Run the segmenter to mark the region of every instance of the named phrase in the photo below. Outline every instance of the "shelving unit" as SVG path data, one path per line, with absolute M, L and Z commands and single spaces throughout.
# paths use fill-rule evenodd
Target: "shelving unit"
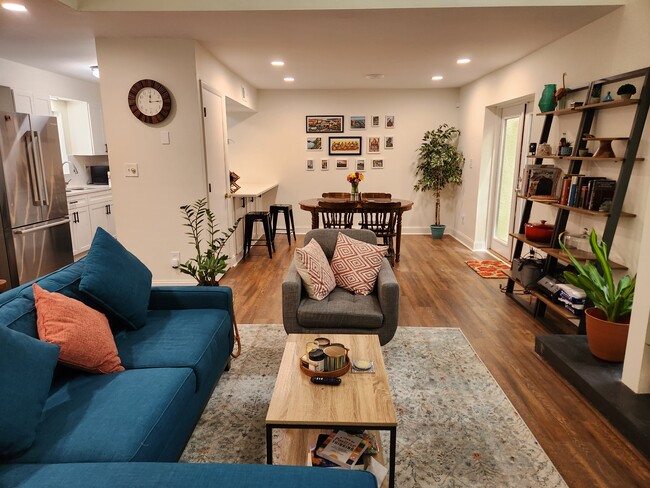
M 543 271 L 544 275 L 552 274 L 556 267 L 558 260 L 569 263 L 568 256 L 561 251 L 559 244 L 559 236 L 564 232 L 571 213 L 606 219 L 602 240 L 611 248 L 618 224 L 620 218 L 634 218 L 635 214 L 621 211 L 634 164 L 645 159 L 636 157 L 650 105 L 650 67 L 637 70 L 597 80 L 573 90 L 578 91 L 585 90 L 584 104 L 577 107 L 536 114 L 545 118 L 538 144 L 547 144 L 554 118 L 570 115 L 581 114 L 576 133 L 578 137 L 571 156 L 549 156 L 543 157 L 529 156 L 536 164 L 541 165 L 544 159 L 569 162 L 567 174 L 580 174 L 583 163 L 598 162 L 609 162 L 620 164 L 620 168 L 611 207 L 609 212 L 601 212 L 559 204 L 557 201 L 539 199 L 517 195 L 525 200 L 520 226 L 518 232 L 509 234 L 516 240 L 513 259 L 521 257 L 524 243 L 547 254 Z M 594 137 L 584 138 L 579 136 L 590 133 L 597 111 L 636 106 L 635 112 L 629 135 L 625 137 Z M 543 244 L 525 239 L 525 225 L 530 219 L 533 204 L 546 205 L 557 209 L 554 231 L 550 243 Z M 642 87 L 639 91 L 639 98 L 607 102 L 589 103 L 591 93 L 594 87 L 613 84 L 636 78 L 643 78 Z M 557 314 L 573 323 L 577 323 L 577 318 L 561 306 L 531 289 L 530 293 L 537 301 L 530 311 L 536 317 L 543 317 L 548 307 L 553 309 Z M 579 156 L 579 151 L 586 148 L 587 141 L 596 140 L 604 144 L 605 156 L 601 157 L 587 156 Z M 610 156 L 606 149 L 612 140 L 628 140 L 623 157 Z M 515 284 L 521 285 L 510 274 L 505 293 L 515 299 L 514 288 Z M 582 260 L 593 259 L 590 253 L 574 253 Z M 611 262 L 613 269 L 627 269 L 624 265 Z M 579 333 L 584 333 L 582 321 L 580 321 Z

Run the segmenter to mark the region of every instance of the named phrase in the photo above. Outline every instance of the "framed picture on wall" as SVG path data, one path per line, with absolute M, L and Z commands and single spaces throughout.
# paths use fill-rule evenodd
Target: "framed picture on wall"
M 357 159 L 356 162 L 356 171 L 362 172 L 365 171 L 365 160 L 363 159 Z
M 376 115 L 373 115 L 371 118 L 371 126 L 374 127 L 380 127 L 380 116 Z
M 385 121 L 385 128 L 389 129 L 393 129 L 395 126 L 395 116 L 391 115 L 387 115 Z
M 344 116 L 340 115 L 335 116 L 327 115 L 317 115 L 313 116 L 306 116 L 306 133 L 344 133 Z
M 314 161 L 313 159 L 309 159 L 307 160 L 306 161 L 306 170 L 309 171 L 314 171 Z
M 381 138 L 378 136 L 369 136 L 368 139 L 368 147 L 367 152 L 370 153 L 379 153 L 380 151 L 380 142 Z
M 350 129 L 353 130 L 365 130 L 366 128 L 366 117 L 364 116 L 351 116 L 350 119 Z
M 384 167 L 384 163 L 383 159 L 373 159 L 372 162 L 372 169 L 383 169 Z
M 336 169 L 348 170 L 348 160 L 346 159 L 337 159 L 336 162 Z
M 321 151 L 322 149 L 322 137 L 310 137 L 308 138 L 307 139 L 307 150 L 310 151 Z
M 327 171 L 329 168 L 329 160 L 327 159 L 321 159 L 321 170 L 323 171 Z
M 384 149 L 393 149 L 394 147 L 394 137 L 392 136 L 385 136 L 384 139 Z
M 362 152 L 361 143 L 362 138 L 353 136 L 345 136 L 341 137 L 329 137 L 329 155 L 361 155 Z

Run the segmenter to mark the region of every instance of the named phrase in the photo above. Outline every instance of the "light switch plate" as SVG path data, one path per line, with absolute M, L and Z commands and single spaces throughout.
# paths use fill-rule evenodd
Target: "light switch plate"
M 138 164 L 136 163 L 129 163 L 125 164 L 126 177 L 139 177 Z
M 169 131 L 161 131 L 160 134 L 161 144 L 165 145 L 169 145 L 170 143 L 170 135 Z

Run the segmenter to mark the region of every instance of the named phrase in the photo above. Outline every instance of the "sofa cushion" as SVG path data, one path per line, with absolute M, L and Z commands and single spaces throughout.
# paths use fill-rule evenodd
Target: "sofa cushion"
M 0 325 L 0 456 L 5 457 L 17 454 L 29 448 L 35 440 L 37 427 L 40 421 L 44 405 L 48 395 L 59 352 L 59 347 L 38 340 Z
M 165 367 L 188 367 L 193 369 L 197 376 L 197 388 L 201 388 L 211 376 L 210 372 L 218 368 L 222 370 L 227 362 L 232 342 L 232 324 L 227 310 L 207 309 L 183 309 L 179 310 L 149 310 L 145 326 L 137 330 L 123 330 L 114 337 L 122 363 L 127 369 Z
M 105 309 L 116 316 L 132 328 L 136 329 L 144 325 L 151 291 L 152 275 L 148 268 L 136 257 L 127 250 L 113 237 L 100 227 L 96 232 L 92 242 L 91 247 L 85 260 L 85 268 L 82 275 L 79 289 L 94 299 Z
M 100 373 L 112 373 L 125 370 L 119 359 L 111 330 L 107 319 L 105 315 L 72 298 L 67 297 L 59 293 L 50 293 L 34 283 L 33 289 L 37 313 L 37 327 L 40 340 L 61 346 L 59 361 L 69 366 L 91 372 Z
M 320 245 L 316 240 L 312 240 L 307 245 L 302 248 L 297 248 L 295 252 L 294 262 L 298 273 L 302 280 L 309 297 L 316 300 L 322 300 L 335 288 L 336 284 L 334 275 L 327 259 Z
M 36 439 L 29 450 L 12 461 L 22 463 L 116 462 L 123 461 L 156 461 L 167 442 L 167 438 L 193 398 L 195 389 L 195 376 L 190 368 L 154 368 L 126 371 L 110 375 L 95 375 L 80 373 L 56 385 L 52 390 L 43 410 L 43 420 L 39 426 Z
M 342 233 L 338 233 L 337 242 L 331 262 L 331 266 L 333 271 L 337 286 L 344 288 L 357 294 L 367 295 L 372 292 L 388 246 L 379 246 L 356 240 Z
M 376 329 L 382 326 L 384 317 L 376 295 L 355 295 L 337 286 L 323 301 L 317 301 L 306 298 L 302 299 L 297 312 L 298 321 L 303 328 L 334 328 L 339 327 Z

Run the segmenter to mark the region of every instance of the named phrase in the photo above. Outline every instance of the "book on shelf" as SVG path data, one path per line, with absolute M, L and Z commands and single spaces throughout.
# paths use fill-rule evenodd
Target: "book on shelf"
M 561 205 L 568 205 L 570 186 L 571 188 L 571 179 L 572 175 L 565 175 L 562 179 L 561 187 L 561 191 L 559 203 Z
M 533 197 L 547 197 L 548 200 L 557 199 L 558 190 L 561 174 L 561 169 L 552 165 L 530 164 L 526 166 L 524 174 L 524 196 L 528 198 Z
M 580 179 L 585 175 L 571 175 L 571 182 L 570 184 L 568 200 L 566 205 L 571 207 L 575 206 L 576 202 L 577 195 L 579 195 Z
M 601 180 L 597 180 L 593 182 L 587 208 L 594 211 L 600 211 L 600 208 L 604 203 L 613 199 L 614 194 L 616 187 L 616 181 L 607 179 L 603 179 Z
M 326 460 L 348 469 L 354 469 L 364 453 L 371 444 L 370 441 L 360 436 L 350 434 L 344 431 L 334 431 L 325 438 L 320 446 L 315 447 L 315 455 Z M 364 466 L 361 462 L 358 466 Z

